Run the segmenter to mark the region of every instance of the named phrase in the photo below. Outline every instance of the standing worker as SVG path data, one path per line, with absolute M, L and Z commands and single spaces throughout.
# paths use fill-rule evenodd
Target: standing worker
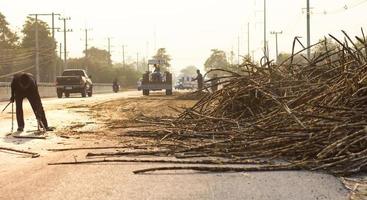
M 197 71 L 197 77 L 192 80 L 195 81 L 196 80 L 198 84 L 198 90 L 202 90 L 203 86 L 203 78 L 202 73 L 201 75 L 199 68 Z
M 211 89 L 213 93 L 218 90 L 218 82 L 219 82 L 217 74 L 214 74 L 211 80 Z
M 23 131 L 24 127 L 24 121 L 23 110 L 22 106 L 24 98 L 27 98 L 32 108 L 37 120 L 38 126 L 42 126 L 48 131 L 52 131 L 52 128 L 48 127 L 48 125 L 43 107 L 39 93 L 37 84 L 32 74 L 20 72 L 20 73 L 15 74 L 11 83 L 11 96 L 10 100 L 13 104 L 14 100 L 16 103 L 16 115 L 18 127 L 17 131 Z

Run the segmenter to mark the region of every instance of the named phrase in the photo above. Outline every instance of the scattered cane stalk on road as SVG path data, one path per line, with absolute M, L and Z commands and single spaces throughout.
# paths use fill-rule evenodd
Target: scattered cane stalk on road
M 304 50 L 292 55 L 289 59 L 278 65 L 271 62 L 263 63 L 261 68 L 250 62 L 246 62 L 241 66 L 242 71 L 214 70 L 207 73 L 225 72 L 227 75 L 220 78 L 221 89 L 203 96 L 194 106 L 181 113 L 177 118 L 167 117 L 156 118 L 141 116 L 136 122 L 154 125 L 155 130 L 131 131 L 126 136 L 150 138 L 158 142 L 156 146 L 169 143 L 178 145 L 165 146 L 163 151 L 91 154 L 88 156 L 116 156 L 137 154 L 142 155 L 174 155 L 178 153 L 189 156 L 196 156 L 219 157 L 233 159 L 251 159 L 256 158 L 285 161 L 291 164 L 279 165 L 263 165 L 257 166 L 259 170 L 282 170 L 291 169 L 322 170 L 333 174 L 346 175 L 357 173 L 366 169 L 367 161 L 367 133 L 365 128 L 367 123 L 367 43 L 362 29 L 362 37 L 356 37 L 361 44 L 357 45 L 350 40 L 342 42 L 331 36 L 338 45 L 335 49 L 329 49 L 325 45 L 325 51 L 314 54 L 311 59 L 300 59 Z M 157 170 L 180 169 L 188 169 L 210 171 L 254 171 L 254 168 L 238 168 L 221 169 L 190 167 L 181 166 L 137 171 L 139 173 Z

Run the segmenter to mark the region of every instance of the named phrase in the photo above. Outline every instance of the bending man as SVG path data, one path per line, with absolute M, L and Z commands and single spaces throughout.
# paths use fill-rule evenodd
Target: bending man
M 51 131 L 52 129 L 48 127 L 48 125 L 43 107 L 39 93 L 37 84 L 32 74 L 26 73 L 21 72 L 14 75 L 13 79 L 11 83 L 11 95 L 10 102 L 16 102 L 16 115 L 18 126 L 18 131 L 24 131 L 24 121 L 23 110 L 22 106 L 24 98 L 27 98 L 39 123 L 42 122 L 44 127 L 47 131 Z

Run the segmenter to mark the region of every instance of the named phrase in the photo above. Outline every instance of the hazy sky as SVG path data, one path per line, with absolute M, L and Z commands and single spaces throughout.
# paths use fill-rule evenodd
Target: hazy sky
M 89 33 L 90 39 L 88 45 L 107 49 L 107 38 L 111 37 L 112 60 L 116 62 L 122 62 L 122 45 L 126 45 L 126 56 L 135 61 L 137 52 L 140 57 L 152 56 L 156 48 L 164 47 L 172 57 L 173 70 L 178 71 L 185 66 L 192 65 L 202 68 L 206 59 L 210 54 L 210 49 L 217 48 L 229 52 L 233 49 L 237 55 L 238 35 L 240 39 L 240 55 L 247 55 L 247 23 L 250 22 L 250 50 L 255 52 L 255 57 L 260 57 L 263 38 L 263 0 L 125 0 L 107 0 L 101 1 L 87 0 L 61 0 L 57 1 L 47 0 L 0 0 L 0 11 L 5 15 L 13 30 L 20 31 L 27 15 L 33 13 L 60 13 L 64 16 L 71 17 L 67 27 L 74 30 L 67 35 L 68 39 L 67 45 L 70 57 L 80 57 L 84 48 L 84 28 L 90 29 Z M 312 43 L 316 41 L 329 33 L 339 36 L 342 29 L 353 35 L 359 34 L 361 27 L 367 28 L 367 0 L 310 0 L 313 9 L 311 19 L 311 31 Z M 306 44 L 306 16 L 302 10 L 306 5 L 306 0 L 267 0 L 267 34 L 271 58 L 275 53 L 275 42 L 274 35 L 270 35 L 270 31 L 284 31 L 279 37 L 279 46 L 280 52 L 289 52 L 294 36 L 301 36 Z M 57 42 L 64 42 L 62 33 L 57 33 Z M 40 19 L 50 23 L 51 17 L 41 16 Z M 56 27 L 62 27 L 61 21 L 57 20 Z

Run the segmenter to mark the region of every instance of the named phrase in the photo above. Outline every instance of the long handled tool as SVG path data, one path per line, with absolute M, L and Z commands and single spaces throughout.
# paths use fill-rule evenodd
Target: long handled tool
M 10 101 L 4 108 L 1 113 L 3 113 L 10 104 L 12 104 L 12 119 L 11 132 L 6 135 L 11 135 L 13 133 L 14 129 L 14 105 L 12 101 Z
M 1 113 L 5 111 L 6 109 L 12 102 L 10 101 L 4 108 Z
M 45 126 L 39 113 L 41 112 L 37 111 L 36 111 L 35 115 L 36 115 L 37 124 L 37 128 L 40 133 L 45 133 L 47 131 Z
M 38 119 L 37 118 L 38 124 L 38 131 L 42 132 L 40 133 L 45 133 L 47 131 L 46 128 L 43 123 L 42 120 Z
M 14 103 L 12 102 L 11 101 L 12 105 L 12 120 L 11 133 L 13 133 L 14 127 Z

